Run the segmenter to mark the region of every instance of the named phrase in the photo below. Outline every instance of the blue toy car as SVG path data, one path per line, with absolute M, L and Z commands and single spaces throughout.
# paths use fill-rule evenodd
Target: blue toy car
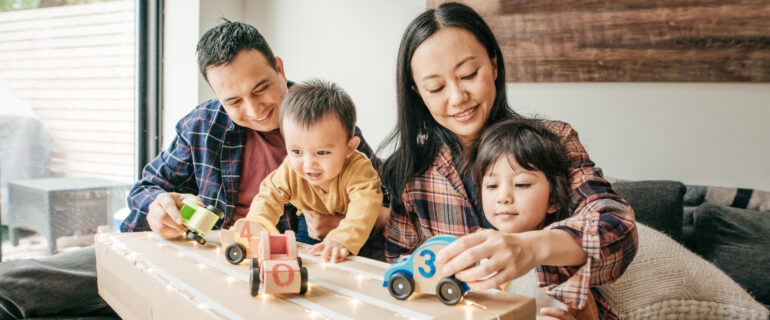
M 384 277 L 383 287 L 387 287 L 391 295 L 395 298 L 401 300 L 407 299 L 415 291 L 422 293 L 435 293 L 441 302 L 448 305 L 454 305 L 460 302 L 469 288 L 466 283 L 458 280 L 453 276 L 444 276 L 440 270 L 444 267 L 435 263 L 437 253 L 457 238 L 450 236 L 434 236 L 421 245 L 411 256 L 399 260 L 386 270 Z

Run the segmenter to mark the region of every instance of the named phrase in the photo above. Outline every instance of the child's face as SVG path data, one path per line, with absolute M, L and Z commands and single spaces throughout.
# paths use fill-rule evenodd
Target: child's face
M 337 116 L 333 115 L 326 115 L 321 120 L 307 128 L 304 128 L 289 117 L 283 119 L 282 129 L 289 161 L 292 168 L 296 173 L 310 184 L 318 186 L 327 192 L 330 183 L 342 170 L 345 160 L 357 147 L 360 139 L 356 136 L 347 140 L 347 134 Z
M 550 185 L 543 171 L 529 171 L 520 167 L 512 157 L 505 155 L 498 158 L 496 162 L 489 166 L 482 179 L 482 203 L 485 216 L 499 231 L 514 233 L 536 230 L 544 220 L 547 213 L 556 211 L 549 203 Z

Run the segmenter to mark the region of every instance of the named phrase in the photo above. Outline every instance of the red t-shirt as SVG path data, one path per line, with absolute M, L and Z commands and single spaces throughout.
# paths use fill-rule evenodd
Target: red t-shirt
M 261 132 L 253 130 L 246 130 L 247 132 L 243 149 L 242 170 L 237 201 L 235 211 L 234 221 L 247 215 L 253 198 L 258 194 L 260 185 L 262 181 L 266 176 L 279 167 L 286 155 L 285 143 L 279 129 L 268 132 Z

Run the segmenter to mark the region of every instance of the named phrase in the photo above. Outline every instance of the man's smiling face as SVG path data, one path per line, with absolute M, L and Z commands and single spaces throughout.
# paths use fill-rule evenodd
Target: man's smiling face
M 209 67 L 206 72 L 208 81 L 231 120 L 238 125 L 255 130 L 265 132 L 274 130 L 279 128 L 278 115 L 281 104 L 287 93 L 287 81 L 283 70 L 282 61 L 276 57 L 276 69 L 272 68 L 263 54 L 256 50 L 247 49 L 238 53 L 230 64 Z

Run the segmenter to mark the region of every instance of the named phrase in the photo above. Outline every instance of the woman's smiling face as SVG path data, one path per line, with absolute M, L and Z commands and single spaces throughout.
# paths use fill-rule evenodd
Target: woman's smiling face
M 489 58 L 487 51 L 471 32 L 458 27 L 445 27 L 426 39 L 416 48 L 411 61 L 412 76 L 417 90 L 432 116 L 439 124 L 454 133 L 460 141 L 465 146 L 478 137 L 489 115 L 496 96 L 495 82 L 497 75 L 496 63 Z

